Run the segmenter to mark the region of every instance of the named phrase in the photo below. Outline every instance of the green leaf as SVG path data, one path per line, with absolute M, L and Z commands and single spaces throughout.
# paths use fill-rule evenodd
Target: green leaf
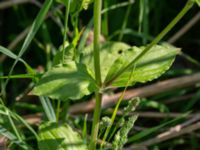
M 11 51 L 8 49 L 4 47 L 0 46 L 0 52 L 4 54 L 13 59 L 17 59 L 17 55 L 16 55 Z M 19 57 L 19 61 L 22 61 L 20 62 L 25 63 L 25 61 L 20 58 Z
M 168 45 L 155 45 L 155 46 L 141 58 L 137 61 L 131 67 L 121 74 L 118 78 L 113 81 L 112 80 L 112 85 L 115 86 L 120 87 L 125 86 L 130 74 L 133 68 L 133 74 L 129 85 L 133 85 L 137 82 L 146 83 L 144 82 L 150 81 L 157 78 L 170 68 L 178 52 L 178 49 Z M 120 57 L 115 61 L 111 67 L 107 76 L 105 82 L 108 82 L 113 79 L 113 77 L 117 74 L 142 52 L 143 51 L 145 47 L 137 48 L 139 47 L 132 47 L 132 48 L 128 50 Z
M 53 0 L 45 0 L 45 1 L 41 9 L 35 19 L 26 38 L 18 55 L 19 59 L 22 56 L 27 49 L 35 35 L 39 29 L 45 18 L 45 17 L 53 2 Z
M 141 82 L 143 83 L 157 78 L 167 70 L 169 69 L 173 62 L 177 53 L 178 53 L 178 49 L 174 47 L 164 44 L 166 45 L 157 45 L 155 46 L 147 53 L 133 65 L 127 70 L 123 73 L 115 80 L 112 83 L 113 86 L 122 87 L 126 86 L 126 84 L 129 79 L 130 75 L 133 69 L 133 76 L 131 77 L 131 81 L 129 82 L 129 86 L 134 84 L 137 82 Z M 131 47 L 128 45 L 124 43 L 120 42 L 106 42 L 106 43 L 102 45 L 100 54 L 101 70 L 102 82 L 106 83 L 113 79 L 112 78 L 126 66 L 143 51 L 145 47 L 137 48 L 139 47 Z M 92 45 L 88 47 L 87 47 L 82 54 L 81 61 L 83 63 L 91 70 L 93 70 L 93 75 L 94 77 L 93 57 L 92 52 L 93 54 L 93 47 Z
M 84 65 L 82 64 L 76 64 L 75 62 L 71 61 L 66 66 L 62 66 L 54 67 L 50 70 L 44 74 L 44 75 L 33 90 L 33 94 L 40 96 L 47 96 L 53 99 L 65 100 L 70 99 L 79 99 L 86 95 L 90 94 L 92 92 L 96 89 L 96 85 L 94 80 L 90 75 L 88 71 Z
M 70 13 L 74 14 L 79 13 L 82 9 L 82 1 L 84 0 L 71 0 L 70 7 Z
M 0 135 L 2 135 L 7 138 L 12 142 L 16 144 L 23 149 L 27 150 L 31 148 L 25 143 L 25 142 L 20 140 L 12 133 L 2 126 L 0 124 Z
M 59 125 L 55 123 L 47 122 L 49 123 L 42 124 L 40 127 L 38 144 L 40 150 L 79 150 L 87 150 L 86 144 L 85 146 L 83 142 L 83 141 L 77 132 L 73 131 L 71 127 L 70 126 L 66 124 L 62 125 Z
M 64 59 L 64 63 L 63 60 L 63 46 L 62 44 L 59 48 L 59 50 L 54 57 L 53 62 L 53 66 L 61 65 L 62 63 L 64 64 L 68 64 L 68 62 L 73 60 L 74 58 L 74 47 L 73 45 L 68 43 L 69 42 L 65 42 L 65 50 Z
M 40 100 L 40 101 L 44 110 L 45 113 L 49 121 L 54 122 L 56 122 L 56 117 L 51 101 L 46 97 L 42 97 L 41 95 Z
M 0 46 L 0 52 L 4 54 L 13 59 L 17 60 L 18 59 L 17 55 L 16 55 L 10 50 L 4 47 Z M 26 68 L 28 72 L 33 73 L 34 73 L 34 71 L 23 59 L 19 58 L 19 61 L 23 63 Z
M 31 42 L 38 30 L 39 30 L 40 26 L 44 20 L 47 13 L 50 8 L 53 1 L 54 0 L 46 0 L 43 5 L 34 21 L 31 27 L 27 36 L 26 37 L 21 49 L 20 48 L 19 54 L 18 54 L 16 59 L 15 60 L 15 61 L 12 66 L 9 72 L 9 76 L 11 75 L 14 69 L 14 68 L 19 60 L 20 60 L 21 56 L 24 54 Z M 33 73 L 35 72 L 30 68 L 32 67 L 26 66 L 28 71 L 28 72 Z M 9 77 L 6 81 L 6 85 L 7 83 L 9 79 Z
M 92 0 L 83 0 L 83 1 L 82 5 L 83 9 L 87 10 L 89 6 L 89 4 L 90 4 L 94 1 Z
M 130 48 L 130 46 L 124 43 L 120 42 L 106 42 L 106 43 L 102 45 L 100 53 L 101 71 L 102 82 L 103 81 L 104 81 L 107 74 L 110 69 L 110 68 L 113 64 L 123 53 L 123 52 L 129 48 Z M 91 70 L 93 70 L 93 77 L 94 75 L 94 69 L 93 52 L 93 45 L 91 45 L 87 47 L 87 48 L 83 50 L 82 55 L 81 62 L 85 64 Z M 129 75 L 130 77 L 130 74 Z
M 68 0 L 56 0 L 56 2 L 66 5 Z
M 195 0 L 198 6 L 200 7 L 200 0 Z
M 157 126 L 150 128 L 144 130 L 138 133 L 134 134 L 134 135 L 129 137 L 128 142 L 128 143 L 132 143 L 138 140 L 142 140 L 141 139 L 148 136 L 149 135 L 154 133 L 160 129 L 161 129 L 172 124 L 174 124 L 178 121 L 179 121 L 184 118 L 188 116 L 189 114 L 190 113 L 185 113 L 183 114 L 177 118 L 170 120 L 166 122 L 162 123 Z

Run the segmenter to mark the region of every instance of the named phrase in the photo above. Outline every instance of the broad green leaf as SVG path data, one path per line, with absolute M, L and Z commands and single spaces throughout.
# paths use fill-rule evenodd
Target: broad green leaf
M 43 124 L 40 126 L 39 135 L 38 145 L 40 150 L 87 150 L 87 148 L 83 141 L 77 132 L 73 131 L 71 127 L 70 126 L 66 124 L 62 125 L 58 125 L 57 123 L 53 123 L 50 122 Z
M 102 45 L 100 53 L 101 72 L 102 80 L 104 81 L 108 72 L 115 61 L 122 55 L 123 55 L 124 51 L 131 47 L 130 46 L 124 43 L 120 42 L 106 42 L 106 43 Z M 94 70 L 93 51 L 93 45 L 90 45 L 90 46 L 83 50 L 82 55 L 81 62 L 85 64 L 90 70 Z M 94 75 L 94 71 L 93 72 L 93 77 Z
M 66 66 L 62 66 L 54 67 L 51 70 L 47 71 L 37 84 L 35 88 L 33 90 L 33 94 L 40 96 L 47 96 L 53 99 L 63 100 L 72 99 L 79 99 L 85 95 L 87 95 L 94 91 L 96 89 L 96 85 L 94 80 L 90 75 L 88 71 L 84 65 L 82 64 L 76 64 L 75 62 L 71 61 Z
M 141 58 L 137 61 L 128 69 L 124 72 L 116 79 L 112 82 L 113 87 L 114 86 L 121 87 L 125 86 L 131 72 L 133 69 L 133 74 L 129 85 L 133 85 L 137 82 L 146 83 L 144 82 L 150 81 L 157 78 L 170 68 L 178 52 L 178 49 L 168 45 L 155 45 L 154 47 Z M 145 47 L 137 48 L 139 47 L 132 47 L 132 48 L 128 50 L 120 57 L 114 62 L 110 69 L 105 82 L 108 82 L 113 79 L 113 77 L 132 61 L 134 59 L 140 54 Z
M 116 79 L 112 82 L 112 85 L 115 86 L 120 87 L 124 87 L 129 79 L 130 75 L 133 69 L 133 75 L 131 78 L 131 82 L 130 80 L 129 85 L 133 85 L 137 82 L 141 82 L 143 83 L 157 78 L 167 70 L 169 69 L 169 68 L 172 64 L 177 53 L 178 53 L 178 49 L 168 45 L 156 45 L 147 53 L 127 70 L 123 73 Z M 137 48 L 139 47 L 131 47 L 128 45 L 124 43 L 120 42 L 108 42 L 104 44 L 103 44 L 101 48 L 100 56 L 101 68 L 101 74 L 103 82 L 106 83 L 110 81 L 119 72 L 140 54 L 145 47 Z M 94 76 L 93 58 L 92 54 L 93 50 L 93 46 L 92 45 L 88 47 L 87 47 L 82 54 L 81 62 L 83 63 L 92 70 L 93 70 L 93 74 Z

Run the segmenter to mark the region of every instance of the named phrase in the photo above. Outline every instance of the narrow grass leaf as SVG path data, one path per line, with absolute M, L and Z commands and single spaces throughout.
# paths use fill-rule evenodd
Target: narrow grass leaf
M 15 61 L 10 70 L 9 75 L 9 76 L 11 75 L 13 71 L 15 66 L 20 59 L 21 57 L 27 49 L 35 35 L 36 34 L 44 19 L 53 1 L 54 0 L 46 0 L 44 4 L 38 14 L 34 21 L 26 38 L 18 55 L 16 59 L 15 60 Z M 9 79 L 7 79 L 6 84 L 7 84 Z
M 15 120 L 20 122 L 31 131 L 36 138 L 38 138 L 38 136 L 36 132 L 34 130 L 26 121 L 27 120 L 25 120 L 20 116 L 16 113 L 12 111 L 8 108 L 5 106 L 1 104 L 0 105 L 0 114 L 3 115 L 7 116 L 10 121 L 10 122 L 14 123 L 12 120 L 12 118 L 15 119 Z
M 27 144 L 20 140 L 12 133 L 2 126 L 0 124 L 0 135 L 2 135 L 9 139 L 10 141 L 16 144 L 23 149 L 27 150 L 31 149 Z
M 184 114 L 181 116 L 172 120 L 166 122 L 155 127 L 150 128 L 140 132 L 132 136 L 130 136 L 129 140 L 128 138 L 128 143 L 131 143 L 135 141 L 143 138 L 153 133 L 166 126 L 181 120 L 183 118 L 189 114 L 187 113 L 185 114 Z
M 54 122 L 56 122 L 56 116 L 52 105 L 50 101 L 47 97 L 42 97 L 41 95 L 40 100 L 40 101 L 44 110 L 45 113 L 49 121 Z

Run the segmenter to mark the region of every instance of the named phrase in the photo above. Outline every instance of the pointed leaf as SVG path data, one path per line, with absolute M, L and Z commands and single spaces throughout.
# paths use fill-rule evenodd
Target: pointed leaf
M 131 82 L 130 80 L 129 85 L 133 85 L 137 82 L 141 82 L 143 83 L 157 78 L 167 70 L 169 69 L 173 62 L 177 53 L 178 53 L 178 49 L 174 47 L 167 45 L 156 45 L 147 53 L 141 58 L 131 67 L 127 70 L 115 80 L 114 80 L 112 84 L 113 86 L 124 87 L 126 84 L 133 69 L 133 75 L 131 78 Z M 126 66 L 143 51 L 145 47 L 137 48 L 139 47 L 131 47 L 128 45 L 124 43 L 120 42 L 106 42 L 106 43 L 102 45 L 100 55 L 101 69 L 101 73 L 102 79 L 104 83 L 108 82 L 120 71 Z M 93 70 L 93 77 L 94 75 L 93 58 L 92 54 L 93 50 L 92 51 L 93 47 L 92 45 L 88 47 L 87 47 L 82 54 L 82 58 L 81 59 L 82 63 L 83 63 L 92 70 Z
M 79 150 L 87 150 L 87 149 L 86 145 L 83 144 L 83 140 L 80 137 L 77 132 L 73 131 L 71 127 L 70 126 L 66 124 L 62 125 L 58 125 L 55 123 L 47 122 L 49 123 L 42 124 L 40 127 L 38 144 L 40 150 Z
M 89 94 L 95 90 L 96 86 L 94 79 L 92 78 L 88 72 L 88 71 L 84 65 L 80 64 L 76 64 L 76 63 L 72 61 L 67 63 L 69 64 L 65 66 L 63 66 L 53 67 L 53 68 L 44 74 L 44 75 L 36 86 L 33 90 L 33 94 L 40 96 L 47 96 L 53 99 L 66 100 L 70 98 L 71 99 L 79 99 L 85 95 Z
M 133 75 L 130 82 L 130 86 L 131 85 L 135 84 L 137 82 L 146 83 L 144 82 L 150 81 L 157 78 L 170 68 L 178 52 L 178 49 L 174 47 L 167 45 L 155 45 L 154 47 L 141 58 L 132 65 L 129 69 L 124 72 L 115 80 L 112 83 L 113 86 L 119 86 L 117 87 L 125 86 L 132 70 L 133 70 Z M 143 51 L 145 47 L 137 48 L 139 47 L 132 47 L 132 48 L 126 51 L 123 56 L 118 58 L 114 63 L 110 69 L 105 82 L 106 82 L 113 78 L 116 74 L 117 73 L 126 66 Z

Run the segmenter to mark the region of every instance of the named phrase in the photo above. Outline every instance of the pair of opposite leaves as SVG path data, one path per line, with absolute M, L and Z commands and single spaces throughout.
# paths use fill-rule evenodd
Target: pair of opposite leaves
M 67 60 L 67 65 L 58 65 L 54 66 L 48 71 L 44 74 L 35 87 L 33 91 L 34 94 L 40 96 L 47 96 L 53 99 L 64 100 L 72 99 L 74 100 L 82 98 L 85 95 L 91 94 L 93 92 L 98 88 L 95 82 L 94 75 L 93 50 L 93 46 L 89 45 L 81 54 L 80 63 L 76 63 L 71 60 Z M 111 86 L 120 87 L 125 87 L 128 81 L 129 82 L 129 86 L 133 85 L 137 82 L 146 83 L 144 82 L 150 81 L 157 78 L 170 68 L 179 50 L 178 49 L 168 45 L 156 45 L 146 53 L 128 69 L 122 73 L 119 77 L 112 81 Z M 102 45 L 100 53 L 101 73 L 103 83 L 107 83 L 109 81 L 122 69 L 126 66 L 134 59 L 143 51 L 145 47 L 131 47 L 125 43 L 119 42 L 107 42 Z M 129 76 L 132 72 L 132 77 Z

